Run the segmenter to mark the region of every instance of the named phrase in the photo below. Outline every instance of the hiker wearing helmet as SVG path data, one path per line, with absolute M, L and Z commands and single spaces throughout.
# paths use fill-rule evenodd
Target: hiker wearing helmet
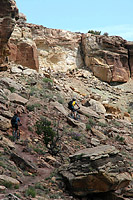
M 76 112 L 77 114 L 75 107 L 75 105 L 80 109 L 79 105 L 77 103 L 75 98 L 74 98 L 68 103 L 68 107 L 71 111 L 71 115 L 74 115 L 74 119 L 77 119 Z

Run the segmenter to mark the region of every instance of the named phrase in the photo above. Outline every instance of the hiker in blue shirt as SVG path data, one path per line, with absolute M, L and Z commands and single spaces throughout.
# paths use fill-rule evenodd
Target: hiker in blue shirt
M 18 114 L 19 113 L 15 112 L 13 118 L 12 116 L 11 122 L 13 130 L 13 137 L 16 138 L 17 138 L 17 135 L 18 125 L 21 125 L 20 120 L 19 116 L 18 118 Z

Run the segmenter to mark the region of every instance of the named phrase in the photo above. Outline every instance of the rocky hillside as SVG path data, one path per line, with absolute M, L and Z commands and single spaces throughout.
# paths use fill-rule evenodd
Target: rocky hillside
M 132 124 L 132 101 L 133 97 L 132 88 L 132 82 L 127 83 L 127 85 L 112 86 L 102 82 L 91 73 L 83 69 L 72 71 L 68 73 L 54 73 L 42 75 L 33 70 L 21 66 L 10 63 L 8 71 L 0 73 L 0 128 L 1 132 L 0 149 L 0 199 L 17 199 L 67 199 L 84 199 L 88 200 L 95 199 L 116 199 L 129 200 L 132 196 L 132 184 L 131 180 L 132 172 L 132 145 L 133 141 L 132 136 L 133 129 Z M 42 117 L 51 122 L 50 126 L 55 133 L 54 142 L 55 146 L 50 143 L 46 145 L 44 137 L 45 133 L 43 127 L 38 135 L 35 126 L 36 122 L 41 121 Z M 22 124 L 20 128 L 21 134 L 19 141 L 13 142 L 12 132 L 10 120 L 15 110 L 19 111 Z M 79 114 L 80 118 L 78 121 L 68 117 L 69 111 L 67 107 L 67 103 L 74 95 L 77 99 L 80 106 Z
M 2 0 L 0 3 L 0 75 L 0 200 L 46 200 L 50 199 L 54 200 L 58 199 L 63 200 L 133 200 L 132 166 L 133 124 L 133 82 L 132 78 L 133 70 L 133 43 L 127 41 L 120 37 L 99 36 L 90 34 L 73 33 L 68 31 L 52 29 L 41 26 L 26 23 L 26 18 L 23 14 L 19 14 L 14 0 Z M 13 132 L 11 126 L 11 118 L 17 110 L 22 124 L 19 128 L 21 137 L 14 141 Z M 81 108 L 78 111 L 79 118 L 76 120 L 71 117 L 68 107 L 68 103 L 74 96 Z

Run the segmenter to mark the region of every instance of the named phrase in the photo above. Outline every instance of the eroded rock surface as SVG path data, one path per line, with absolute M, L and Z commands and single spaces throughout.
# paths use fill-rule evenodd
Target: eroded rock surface
M 130 76 L 130 72 L 128 62 L 128 50 L 125 46 L 126 42 L 127 41 L 122 38 L 117 36 L 112 36 L 108 37 L 106 36 L 100 35 L 83 34 L 82 40 L 83 44 L 83 50 L 85 58 L 85 63 L 87 67 L 93 71 L 94 75 L 101 79 L 102 80 L 108 82 L 127 82 Z
M 10 0 L 4 1 L 6 0 L 1 0 L 0 3 L 0 64 L 4 63 L 5 61 L 6 55 L 7 57 L 9 53 L 9 49 L 7 45 L 8 40 L 10 37 L 15 25 L 15 18 L 19 17 L 18 16 L 18 10 L 16 6 L 16 2 L 14 0 Z
M 71 191 L 75 194 L 80 196 L 84 196 L 91 193 L 101 193 L 119 189 L 128 185 L 131 180 L 131 177 L 126 167 L 126 164 L 122 157 L 119 153 L 117 149 L 115 149 L 115 147 L 108 145 L 102 145 L 97 147 L 84 149 L 85 150 L 81 150 L 73 155 L 70 156 L 70 164 L 66 166 L 62 167 L 62 168 L 60 172 Z
M 14 61 L 18 64 L 22 64 L 30 68 L 42 71 L 48 70 L 65 72 L 77 68 L 81 68 L 85 66 L 94 73 L 95 76 L 99 78 L 103 81 L 109 82 L 127 82 L 132 74 L 132 52 L 133 46 L 131 42 L 128 42 L 122 38 L 118 36 L 110 36 L 87 34 L 76 33 L 68 31 L 57 29 L 52 29 L 37 25 L 29 24 L 24 22 L 23 24 L 17 23 L 11 38 L 10 43 L 11 52 L 10 59 Z

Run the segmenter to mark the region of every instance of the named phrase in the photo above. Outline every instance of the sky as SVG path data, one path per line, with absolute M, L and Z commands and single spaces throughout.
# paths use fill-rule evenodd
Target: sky
M 62 29 L 74 32 L 86 33 L 90 30 L 102 31 L 101 32 L 102 35 L 106 32 L 110 35 L 108 36 L 115 35 L 120 36 L 129 41 L 133 41 L 133 0 L 16 0 L 17 7 L 19 8 L 19 12 L 21 12 L 26 15 L 28 23 L 31 23 L 39 25 L 43 25 L 44 27 L 56 29 Z

